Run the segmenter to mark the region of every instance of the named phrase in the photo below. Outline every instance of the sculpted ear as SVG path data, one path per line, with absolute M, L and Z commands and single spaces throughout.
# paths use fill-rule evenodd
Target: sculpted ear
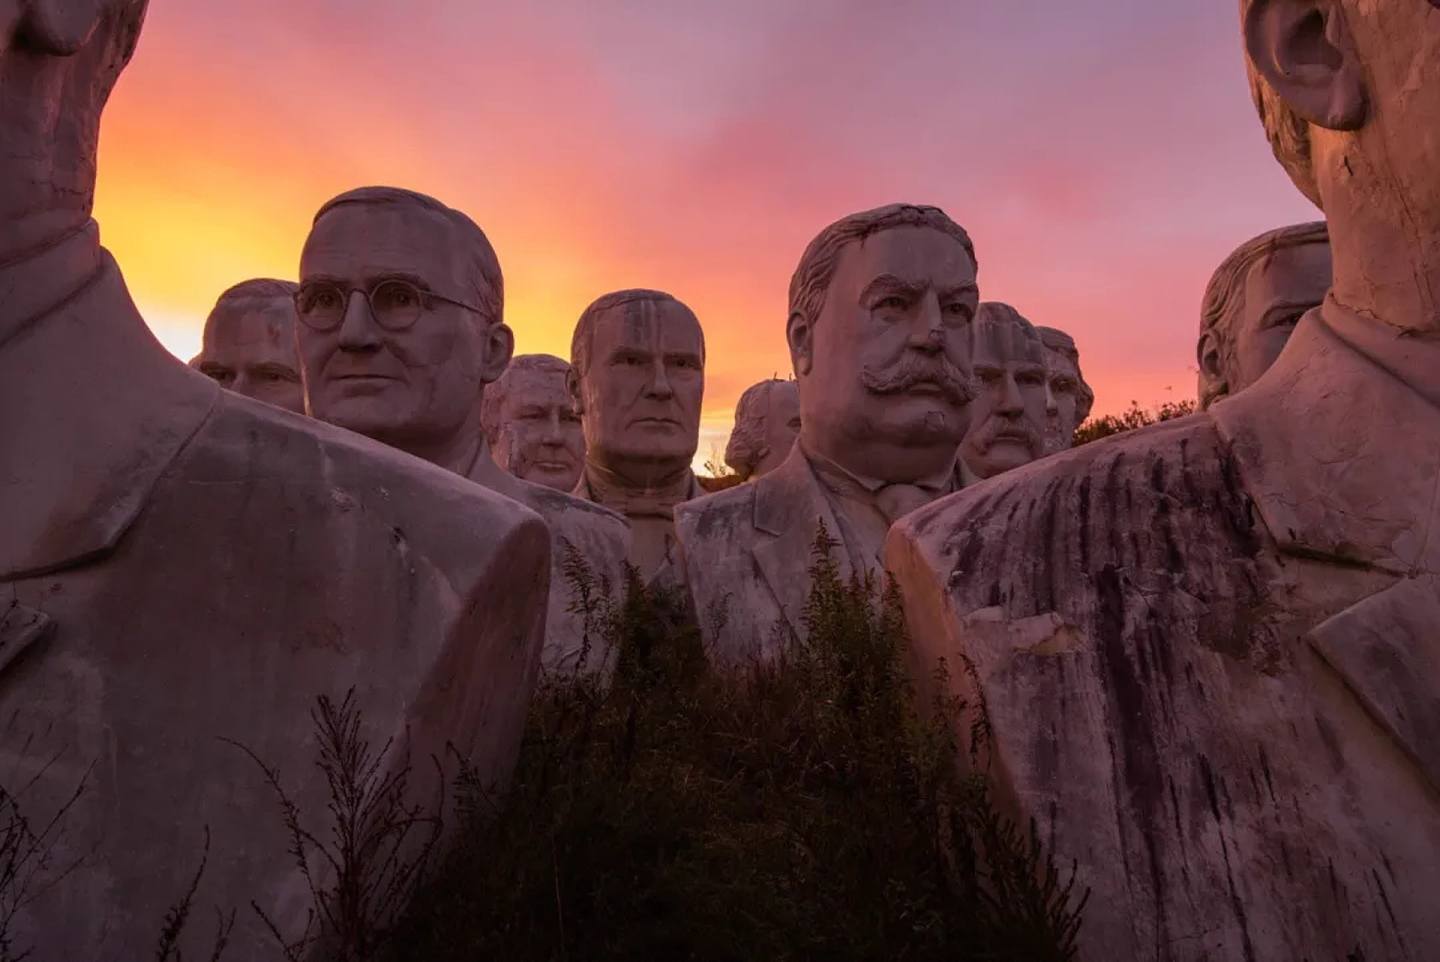
M 791 314 L 787 323 L 787 337 L 794 370 L 797 376 L 804 376 L 810 373 L 813 363 L 813 326 L 799 312 Z
M 1229 390 L 1223 373 L 1219 342 L 1212 331 L 1207 330 L 1201 336 L 1197 346 L 1197 362 L 1199 374 L 1199 394 L 1203 406 L 1208 406 L 1211 400 L 1226 395 Z
M 1365 122 L 1368 102 L 1362 66 L 1338 0 L 1253 0 L 1246 11 L 1243 27 L 1247 52 L 1257 71 L 1291 109 L 1308 123 L 1333 130 L 1356 130 Z
M 504 323 L 490 324 L 485 331 L 485 348 L 480 375 L 482 383 L 489 384 L 499 379 L 508 366 L 514 353 L 514 334 Z
M 583 396 L 580 387 L 579 378 L 575 369 L 572 365 L 566 372 L 566 390 L 571 400 L 574 411 L 577 416 L 584 414 Z
M 31 0 L 27 14 L 22 19 L 19 34 L 28 46 L 53 56 L 69 56 L 79 51 L 90 39 L 99 23 L 101 13 L 113 0 Z

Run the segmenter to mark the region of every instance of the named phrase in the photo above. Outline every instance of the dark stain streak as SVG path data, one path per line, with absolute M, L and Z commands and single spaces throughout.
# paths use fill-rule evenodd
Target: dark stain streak
M 1220 812 L 1219 801 L 1213 771 L 1206 756 L 1202 753 L 1198 758 L 1199 769 L 1208 802 L 1214 818 L 1218 823 L 1220 819 Z
M 1278 804 L 1273 785 L 1270 767 L 1268 761 L 1268 755 L 1263 744 L 1259 746 L 1259 759 L 1263 776 L 1270 799 L 1273 804 Z

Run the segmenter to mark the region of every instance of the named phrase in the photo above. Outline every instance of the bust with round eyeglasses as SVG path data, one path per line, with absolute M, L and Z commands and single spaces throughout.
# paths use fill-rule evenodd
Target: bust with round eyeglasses
M 503 318 L 504 288 L 499 258 L 481 228 L 467 215 L 425 195 L 395 187 L 367 187 L 345 193 L 322 206 L 302 253 L 300 287 L 296 294 L 297 336 L 309 411 L 315 417 L 362 434 L 444 468 L 529 507 L 546 521 L 552 536 L 551 579 L 542 662 L 549 671 L 605 670 L 609 654 L 598 646 L 585 647 L 584 617 L 568 572 L 576 551 L 600 585 L 621 586 L 632 536 L 624 518 L 607 508 L 509 474 L 497 462 L 485 433 L 486 394 L 511 364 L 515 338 Z

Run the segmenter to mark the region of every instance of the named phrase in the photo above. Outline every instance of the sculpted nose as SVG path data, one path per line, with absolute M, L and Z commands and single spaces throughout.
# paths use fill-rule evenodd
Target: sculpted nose
M 912 324 L 908 346 L 928 354 L 939 353 L 944 347 L 945 330 L 943 313 L 937 293 L 931 291 L 924 296 Z
M 380 341 L 368 300 L 360 291 L 354 291 L 349 296 L 344 317 L 339 331 L 339 345 L 343 350 L 358 351 L 374 350 L 379 347 Z
M 1013 374 L 1007 373 L 1003 379 L 1001 396 L 996 407 L 997 411 L 1008 416 L 1016 416 L 1023 412 L 1023 399 L 1017 382 Z
M 1047 378 L 1045 384 L 1046 411 L 1048 415 L 1057 415 L 1059 412 L 1058 397 L 1052 388 L 1051 381 Z
M 665 365 L 662 359 L 654 365 L 652 377 L 647 392 L 648 396 L 660 399 L 668 399 L 673 397 L 673 389 L 666 374 Z
M 541 436 L 542 442 L 549 445 L 562 445 L 564 440 L 561 428 L 561 418 L 559 412 L 554 412 L 546 419 L 544 431 Z

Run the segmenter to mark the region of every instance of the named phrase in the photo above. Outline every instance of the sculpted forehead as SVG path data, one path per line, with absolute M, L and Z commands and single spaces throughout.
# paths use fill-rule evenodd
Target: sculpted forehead
M 1251 267 L 1245 281 L 1244 312 L 1253 318 L 1277 306 L 1308 307 L 1321 304 L 1332 281 L 1331 247 L 1327 244 L 1316 243 L 1280 249 Z
M 983 314 L 974 324 L 974 363 L 978 366 L 989 366 L 998 367 L 1014 364 L 1033 364 L 1043 366 L 1045 358 L 1043 345 L 1030 328 L 1010 322 L 990 320 Z
M 906 226 L 881 231 L 845 247 L 840 254 L 832 287 L 843 286 L 858 289 L 886 273 L 906 282 L 947 291 L 974 285 L 976 277 L 976 266 L 959 239 L 929 227 Z
M 445 288 L 438 291 L 452 297 L 465 296 L 463 266 L 466 262 L 462 241 L 453 225 L 437 212 L 413 205 L 353 203 L 333 208 L 320 219 L 307 239 L 301 261 L 302 279 L 324 277 L 358 283 L 385 275 L 409 275 Z
M 204 334 L 204 345 L 207 353 L 217 350 L 268 347 L 283 347 L 289 350 L 293 329 L 293 305 L 289 300 L 277 299 L 266 301 L 254 300 L 235 305 L 224 305 L 210 316 Z
M 507 375 L 504 382 L 504 399 L 506 412 L 528 405 L 535 405 L 549 408 L 557 406 L 567 408 L 571 406 L 571 400 L 567 391 L 565 374 L 561 371 L 550 372 L 531 370 L 523 370 Z
M 704 357 L 703 334 L 697 318 L 687 307 L 676 301 L 635 300 L 614 306 L 600 313 L 593 321 L 592 336 L 593 348 L 611 350 L 618 348 L 685 353 Z
M 1045 367 L 1053 373 L 1067 375 L 1078 381 L 1080 377 L 1077 363 L 1067 353 L 1044 346 L 1042 341 Z

